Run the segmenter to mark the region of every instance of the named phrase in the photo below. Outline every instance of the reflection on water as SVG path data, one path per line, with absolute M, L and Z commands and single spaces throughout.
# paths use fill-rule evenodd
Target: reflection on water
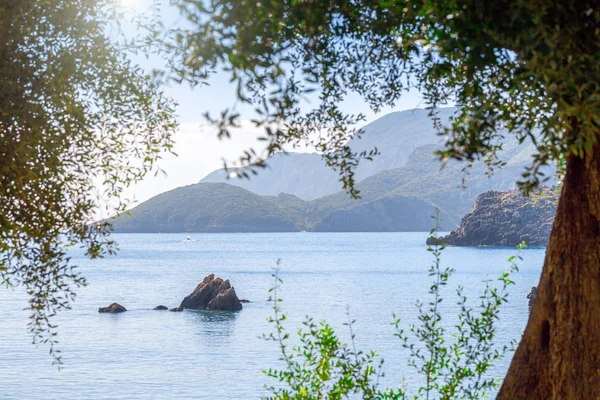
M 197 331 L 197 334 L 204 338 L 209 337 L 211 341 L 216 340 L 223 340 L 219 338 L 227 337 L 233 334 L 235 330 L 235 324 L 238 314 L 244 310 L 236 311 L 199 310 L 184 310 L 182 314 L 187 321 L 193 324 Z

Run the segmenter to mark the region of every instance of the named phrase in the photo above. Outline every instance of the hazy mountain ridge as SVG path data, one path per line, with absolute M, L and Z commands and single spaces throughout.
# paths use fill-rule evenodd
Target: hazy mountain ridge
M 360 182 L 384 172 L 407 166 L 415 150 L 423 146 L 431 145 L 431 152 L 441 148 L 443 140 L 435 130 L 428 110 L 416 109 L 388 114 L 365 126 L 362 130 L 362 137 L 351 140 L 350 144 L 355 151 L 371 150 L 376 147 L 380 153 L 373 161 L 362 161 L 356 172 L 356 181 Z M 289 193 L 306 200 L 314 200 L 338 193 L 341 188 L 338 173 L 326 166 L 319 154 L 313 153 L 277 153 L 267 161 L 268 167 L 249 179 L 228 178 L 224 169 L 216 170 L 201 180 L 200 183 L 219 182 L 238 186 L 260 195 L 277 195 L 281 193 Z M 482 191 L 490 189 L 512 189 L 512 185 L 500 184 L 499 180 L 517 180 L 535 151 L 533 144 L 520 144 L 516 138 L 507 134 L 500 157 L 507 163 L 505 168 L 499 171 L 492 184 L 485 186 Z M 441 123 L 447 123 L 455 112 L 456 108 L 444 108 L 438 110 Z M 471 179 L 479 179 L 476 175 L 485 174 L 485 168 L 481 162 L 471 172 Z M 435 162 L 439 171 L 442 165 L 429 154 L 421 154 L 423 164 Z M 460 163 L 458 167 L 450 169 L 462 177 L 461 169 L 465 165 Z M 468 211 L 470 204 L 460 208 L 457 223 L 464 212 Z M 470 200 L 463 200 L 469 204 L 475 198 L 472 194 L 464 195 Z M 437 174 L 437 170 L 428 169 L 429 174 Z M 379 191 L 390 191 L 389 187 L 385 186 Z M 460 184 L 460 180 L 451 179 L 453 183 Z M 554 169 L 548 169 L 550 176 Z M 450 177 L 442 170 L 442 175 Z M 406 182 L 403 190 L 408 190 Z M 417 182 L 420 177 L 414 177 Z
M 419 231 L 431 229 L 432 222 L 430 218 L 436 206 L 440 208 L 444 229 L 454 229 L 471 206 L 478 194 L 489 189 L 511 189 L 514 185 L 514 177 L 519 175 L 520 168 L 510 167 L 495 174 L 491 179 L 483 175 L 486 166 L 480 165 L 472 169 L 467 189 L 461 189 L 462 163 L 450 162 L 443 168 L 433 155 L 434 145 L 427 145 L 417 149 L 412 153 L 406 166 L 379 173 L 364 180 L 357 185 L 361 195 L 361 199 L 352 199 L 343 191 L 311 201 L 306 201 L 289 194 L 281 194 L 277 196 L 261 196 L 239 187 L 222 183 L 201 183 L 179 188 L 155 197 L 131 210 L 131 217 L 124 216 L 115 221 L 115 230 L 119 232 L 225 232 L 310 231 Z
M 374 201 L 381 201 L 392 198 L 401 197 L 408 197 L 421 199 L 435 207 L 439 207 L 442 213 L 442 217 L 452 226 L 458 225 L 462 216 L 469 210 L 477 195 L 489 189 L 505 190 L 515 188 L 515 180 L 522 171 L 522 166 L 508 166 L 496 172 L 490 177 L 486 176 L 487 167 L 482 163 L 477 164 L 469 171 L 469 175 L 465 175 L 462 171 L 464 164 L 456 161 L 451 161 L 443 165 L 439 162 L 433 152 L 438 147 L 434 145 L 426 145 L 420 147 L 411 153 L 408 163 L 403 167 L 381 172 L 358 183 L 357 187 L 360 191 L 361 199 L 357 200 L 350 199 L 346 193 L 341 192 L 313 201 L 324 214 L 355 208 Z M 462 187 L 464 175 L 466 187 Z
M 312 200 L 340 191 L 339 174 L 326 166 L 318 153 L 297 153 L 277 153 L 268 159 L 268 167 L 249 179 L 228 178 L 224 169 L 215 170 L 199 182 L 226 183 L 244 188 L 260 195 L 277 195 L 281 193 L 289 193 L 306 200 Z M 371 161 L 365 161 L 358 167 L 355 177 L 357 182 L 382 171 L 400 167 L 406 165 L 409 155 L 418 147 L 428 144 L 436 144 L 441 145 L 442 141 L 435 130 L 428 110 L 416 109 L 390 113 L 363 127 L 361 138 L 352 139 L 350 143 L 352 149 L 358 152 L 377 148 L 380 154 Z M 454 108 L 439 109 L 440 118 L 446 122 L 454 112 Z
M 431 215 L 432 205 L 420 199 L 400 196 L 378 204 L 379 200 L 358 204 L 351 208 L 330 211 L 329 207 L 323 206 L 317 201 L 308 202 L 288 194 L 282 194 L 278 196 L 260 196 L 241 188 L 221 183 L 201 183 L 178 188 L 150 199 L 131 210 L 129 215 L 124 214 L 112 220 L 116 232 L 286 232 L 319 230 L 320 231 L 338 231 L 342 230 L 361 231 L 367 230 L 382 231 L 421 231 L 422 219 L 417 217 Z M 414 211 L 408 219 L 398 210 L 385 211 L 382 207 L 389 207 L 390 203 L 410 205 Z M 381 228 L 377 224 L 363 225 L 356 223 L 362 220 L 385 220 L 389 221 Z M 345 212 L 353 216 L 353 224 L 340 222 Z
M 533 146 L 521 144 L 514 138 L 506 139 L 501 158 L 508 163 L 505 168 L 496 171 L 490 179 L 486 174 L 487 168 L 483 162 L 476 162 L 466 175 L 462 170 L 466 164 L 452 160 L 443 165 L 433 153 L 442 146 L 425 109 L 388 114 L 364 128 L 363 139 L 352 142 L 359 150 L 372 148 L 376 143 L 385 151 L 372 162 L 363 163 L 359 169 L 360 173 L 367 176 L 357 184 L 361 198 L 353 199 L 343 192 L 337 174 L 326 166 L 318 154 L 278 154 L 269 160 L 270 169 L 264 170 L 250 180 L 231 179 L 223 183 L 205 182 L 224 172 L 219 169 L 197 184 L 179 188 L 155 197 L 131 210 L 131 217 L 123 217 L 115 221 L 115 230 L 122 232 L 224 232 L 309 231 L 415 231 L 430 230 L 432 223 L 430 217 L 438 207 L 444 222 L 442 228 L 450 230 L 456 228 L 479 194 L 488 190 L 507 190 L 515 188 L 515 182 L 520 176 L 535 150 Z M 309 198 L 330 190 L 335 192 L 309 201 L 301 198 L 299 191 Z M 443 109 L 441 118 L 449 118 L 455 109 Z M 400 165 L 369 175 L 374 169 Z M 269 195 L 255 194 L 252 189 L 265 192 Z M 292 194 L 282 193 L 281 188 L 289 189 Z M 462 187 L 464 177 L 466 181 L 466 189 Z
M 295 153 L 278 153 L 269 159 L 267 168 L 258 170 L 258 174 L 250 179 L 238 178 L 227 179 L 227 172 L 223 169 L 216 170 L 205 177 L 198 183 L 225 183 L 243 188 L 257 194 L 276 196 L 281 193 L 288 193 L 302 198 L 306 200 L 312 200 L 331 193 L 340 187 L 338 174 L 326 166 L 320 155 L 316 153 Z M 320 179 L 317 185 L 314 181 L 315 175 Z M 231 171 L 236 171 L 235 167 Z

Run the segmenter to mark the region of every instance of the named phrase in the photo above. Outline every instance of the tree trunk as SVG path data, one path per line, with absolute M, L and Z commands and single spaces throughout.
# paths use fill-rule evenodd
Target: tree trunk
M 569 155 L 566 174 L 539 284 L 537 296 L 523 337 L 519 345 L 497 399 L 600 399 L 600 143 L 596 142 L 584 159 Z

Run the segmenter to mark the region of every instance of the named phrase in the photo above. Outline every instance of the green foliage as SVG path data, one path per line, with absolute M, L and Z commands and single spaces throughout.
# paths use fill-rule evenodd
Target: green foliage
M 124 49 L 112 43 L 108 36 L 114 33 L 115 8 L 109 2 L 101 0 L 27 0 L 23 1 L 0 1 L 0 148 L 0 280 L 6 287 L 23 287 L 28 294 L 31 313 L 29 325 L 35 343 L 48 343 L 56 362 L 60 362 L 59 352 L 55 350 L 56 328 L 50 320 L 58 311 L 69 308 L 75 295 L 74 288 L 86 283 L 70 260 L 66 250 L 79 245 L 91 259 L 115 251 L 115 244 L 109 237 L 110 224 L 93 222 L 99 210 L 123 210 L 124 202 L 118 198 L 125 187 L 153 169 L 161 151 L 172 149 L 171 137 L 176 125 L 172 104 L 138 67 L 131 64 Z
M 490 369 L 508 353 L 514 350 L 514 340 L 508 345 L 498 345 L 496 327 L 502 305 L 508 301 L 508 287 L 514 283 L 510 275 L 518 269 L 516 261 L 522 259 L 521 252 L 525 245 L 518 246 L 518 254 L 510 258 L 511 267 L 497 279 L 497 285 L 487 280 L 477 310 L 468 305 L 462 286 L 457 289 L 459 311 L 457 324 L 452 331 L 443 323 L 443 314 L 439 307 L 443 300 L 442 293 L 454 270 L 441 265 L 441 254 L 445 247 L 438 238 L 433 246 L 427 247 L 435 259 L 428 273 L 434 279 L 429 291 L 430 301 L 426 303 L 417 302 L 418 324 L 408 326 L 408 333 L 403 329 L 400 319 L 396 318 L 392 324 L 402 345 L 410 354 L 408 363 L 425 381 L 412 396 L 406 388 L 379 388 L 379 380 L 383 375 L 383 359 L 377 363 L 377 353 L 357 351 L 352 330 L 353 321 L 349 319 L 346 325 L 350 328 L 351 346 L 341 342 L 332 328 L 325 322 L 316 323 L 309 317 L 304 323 L 305 328 L 298 330 L 299 344 L 289 351 L 288 345 L 289 336 L 284 325 L 287 315 L 282 312 L 277 292 L 282 282 L 278 275 L 279 263 L 273 275 L 276 284 L 271 288 L 274 316 L 268 320 L 274 325 L 275 332 L 265 337 L 278 344 L 285 369 L 269 369 L 263 372 L 278 381 L 279 385 L 266 387 L 273 395 L 272 399 L 336 399 L 351 398 L 374 399 L 477 399 L 485 397 L 499 384 L 499 380 L 489 376 Z M 437 228 L 430 232 L 437 238 Z
M 542 207 L 547 205 L 548 203 L 553 204 L 556 208 L 560 195 L 560 186 L 555 186 L 551 187 L 542 187 L 535 190 L 529 193 L 529 200 L 531 204 L 538 207 Z
M 419 389 L 419 395 L 428 399 L 433 396 L 442 399 L 475 399 L 486 397 L 498 384 L 498 380 L 486 375 L 490 368 L 503 358 L 506 353 L 513 350 L 516 343 L 513 341 L 510 346 L 498 346 L 495 323 L 499 320 L 500 306 L 508 301 L 507 287 L 515 283 L 510 278 L 512 272 L 519 271 L 515 259 L 521 259 L 521 250 L 525 244 L 518 246 L 519 254 L 508 259 L 512 266 L 498 278 L 500 286 L 496 287 L 486 280 L 478 312 L 470 308 L 462 286 L 457 289 L 459 311 L 458 322 L 451 334 L 452 340 L 449 340 L 447 329 L 443 324 L 439 306 L 442 301 L 441 288 L 446 285 L 454 269 L 441 267 L 441 253 L 445 246 L 438 238 L 434 245 L 428 248 L 435 260 L 428 273 L 436 279 L 428 291 L 432 300 L 426 304 L 418 303 L 419 325 L 410 325 L 409 330 L 415 341 L 402 329 L 399 318 L 393 323 L 397 331 L 396 335 L 402 342 L 404 348 L 410 351 L 409 365 L 425 377 L 426 384 Z
M 277 295 L 282 280 L 278 276 L 280 261 L 279 259 L 273 276 L 275 284 L 269 291 L 273 294 L 268 298 L 273 304 L 274 316 L 268 319 L 275 326 L 275 332 L 264 337 L 279 344 L 282 360 L 287 368 L 283 370 L 269 369 L 263 372 L 285 385 L 267 387 L 274 395 L 273 399 L 321 399 L 325 397 L 329 399 L 340 399 L 359 394 L 366 398 L 374 398 L 377 392 L 375 386 L 371 381 L 376 373 L 373 363 L 377 355 L 374 351 L 366 354 L 341 342 L 331 327 L 325 322 L 316 323 L 309 317 L 304 323 L 304 329 L 297 331 L 300 343 L 289 352 L 287 342 L 289 335 L 285 329 L 284 322 L 287 318 L 287 314 L 283 314 L 279 304 L 282 300 Z M 349 319 L 347 324 L 353 340 L 352 326 L 354 322 Z
M 256 107 L 256 125 L 265 128 L 265 139 L 270 154 L 281 149 L 284 144 L 310 143 L 322 152 L 327 163 L 338 170 L 345 189 L 356 196 L 354 173 L 358 161 L 376 155 L 376 149 L 354 153 L 347 143 L 362 115 L 348 115 L 340 105 L 353 94 L 358 94 L 375 111 L 396 104 L 403 92 L 412 89 L 421 91 L 434 116 L 438 107 L 453 103 L 460 107 L 450 125 L 437 127 L 448 139 L 440 159 L 483 160 L 493 169 L 504 164 L 497 156 L 508 134 L 520 141 L 530 141 L 536 148 L 530 169 L 524 173 L 523 187 L 530 189 L 546 179 L 539 168 L 570 154 L 581 156 L 590 151 L 598 137 L 600 98 L 600 46 L 600 14 L 595 1 L 500 0 L 496 1 L 435 0 L 357 1 L 264 0 L 259 2 L 222 0 L 207 2 L 196 0 L 175 0 L 191 27 L 173 30 L 165 48 L 173 55 L 176 79 L 205 84 L 214 70 L 224 70 L 238 87 L 238 100 Z M 230 127 L 238 124 L 240 115 L 234 106 L 216 117 L 207 117 L 219 127 L 221 136 L 228 136 Z M 262 166 L 264 162 L 249 151 L 243 159 L 248 165 Z

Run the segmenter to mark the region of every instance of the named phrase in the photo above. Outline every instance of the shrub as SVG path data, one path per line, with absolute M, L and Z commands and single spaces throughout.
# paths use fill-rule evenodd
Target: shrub
M 382 365 L 384 360 L 377 360 L 377 353 L 373 351 L 366 353 L 356 349 L 352 327 L 354 322 L 349 315 L 347 325 L 350 332 L 351 341 L 349 345 L 340 341 L 333 328 L 324 321 L 317 323 L 309 316 L 297 333 L 300 344 L 290 349 L 288 343 L 289 335 L 284 324 L 288 314 L 282 312 L 278 290 L 283 282 L 278 275 L 280 260 L 273 274 L 274 282 L 269 300 L 273 303 L 273 316 L 268 319 L 274 326 L 274 332 L 264 337 L 278 344 L 284 364 L 284 369 L 270 369 L 262 371 L 268 376 L 277 380 L 279 385 L 266 386 L 273 396 L 269 399 L 338 399 L 349 398 L 376 399 L 428 399 L 432 398 L 447 399 L 459 398 L 475 399 L 489 396 L 490 392 L 499 385 L 499 380 L 489 376 L 490 369 L 508 353 L 514 350 L 515 340 L 508 345 L 499 345 L 495 342 L 501 304 L 508 302 L 508 287 L 514 283 L 511 279 L 511 274 L 519 269 L 515 261 L 522 259 L 521 253 L 524 243 L 517 247 L 517 255 L 509 258 L 510 268 L 495 281 L 486 281 L 479 306 L 475 309 L 469 306 L 462 287 L 457 288 L 459 311 L 457 324 L 452 331 L 444 325 L 439 306 L 442 301 L 442 290 L 447 284 L 454 270 L 447 267 L 442 267 L 441 256 L 445 246 L 439 239 L 436 228 L 430 232 L 436 240 L 427 250 L 432 254 L 434 260 L 428 272 L 434 280 L 429 290 L 429 301 L 425 303 L 417 302 L 418 324 L 409 326 L 407 331 L 402 328 L 401 320 L 394 315 L 393 325 L 403 348 L 409 352 L 409 367 L 413 368 L 424 378 L 425 384 L 418 388 L 416 394 L 410 395 L 407 388 L 379 388 L 379 378 L 383 376 Z

